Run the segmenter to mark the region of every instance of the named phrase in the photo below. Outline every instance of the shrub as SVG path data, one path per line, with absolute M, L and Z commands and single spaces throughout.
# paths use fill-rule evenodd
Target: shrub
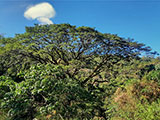
M 160 104 L 159 105 L 160 95 L 160 87 L 157 82 L 153 81 L 143 80 L 133 80 L 133 81 L 125 85 L 124 88 L 118 88 L 115 93 L 113 98 L 113 102 L 112 104 L 114 107 L 113 112 L 114 110 L 114 114 L 112 118 L 113 120 L 117 119 L 115 120 L 158 120 L 160 116 L 159 108 L 157 108 Z
M 25 80 L 19 83 L 16 83 L 16 87 L 15 90 L 11 91 L 7 91 L 7 92 L 4 96 L 3 102 L 1 107 L 8 110 L 8 115 L 11 119 L 16 120 L 22 119 L 26 120 L 30 120 L 34 118 L 38 115 L 43 115 L 52 119 L 58 119 L 62 118 L 67 119 L 90 119 L 94 117 L 95 116 L 99 116 L 99 107 L 101 103 L 98 96 L 89 91 L 89 89 L 82 87 L 78 81 L 70 78 L 66 73 L 65 71 L 64 73 L 65 68 L 61 65 L 55 66 L 57 65 L 46 64 L 48 65 L 40 65 L 32 66 L 30 70 L 26 71 L 24 76 Z

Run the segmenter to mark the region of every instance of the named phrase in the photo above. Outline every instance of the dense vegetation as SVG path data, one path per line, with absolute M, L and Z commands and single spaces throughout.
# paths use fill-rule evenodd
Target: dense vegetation
M 35 119 L 42 120 L 67 120 L 71 119 L 78 120 L 147 120 L 160 120 L 160 57 L 153 57 L 158 53 L 152 52 L 151 48 L 141 43 L 136 42 L 130 38 L 126 39 L 113 34 L 101 33 L 93 28 L 87 27 L 78 27 L 67 24 L 55 24 L 53 25 L 36 25 L 33 27 L 26 27 L 26 32 L 22 34 L 17 34 L 12 38 L 6 38 L 0 35 L 0 120 L 31 120 Z

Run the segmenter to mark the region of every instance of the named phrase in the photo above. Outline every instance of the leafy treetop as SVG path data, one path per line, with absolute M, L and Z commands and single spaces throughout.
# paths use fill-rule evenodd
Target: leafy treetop
M 9 70 L 15 73 L 15 71 L 19 72 L 20 70 L 29 68 L 30 65 L 39 63 L 44 64 L 50 63 L 55 65 L 62 64 L 70 68 L 65 71 L 71 78 L 80 79 L 83 85 L 87 83 L 92 78 L 101 73 L 104 67 L 108 69 L 111 69 L 113 65 L 118 63 L 119 61 L 124 60 L 128 61 L 134 58 L 138 58 L 144 52 L 152 54 L 156 53 L 151 52 L 151 48 L 144 45 L 145 44 L 135 42 L 131 39 L 125 39 L 113 34 L 101 33 L 93 28 L 87 27 L 79 27 L 73 26 L 69 24 L 55 24 L 51 25 L 36 25 L 33 27 L 26 27 L 26 32 L 22 34 L 18 34 L 13 38 L 1 38 L 0 41 L 1 44 L 0 49 L 0 58 L 6 58 L 1 61 L 1 73 L 2 74 Z M 81 73 L 83 68 L 84 69 L 90 72 L 82 78 L 80 77 L 79 73 Z

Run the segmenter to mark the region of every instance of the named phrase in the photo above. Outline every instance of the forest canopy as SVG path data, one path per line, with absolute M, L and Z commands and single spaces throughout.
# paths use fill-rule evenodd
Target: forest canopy
M 2 75 L 7 72 L 11 71 L 12 74 L 16 72 L 18 73 L 22 69 L 27 69 L 30 65 L 35 64 L 48 64 L 48 63 L 56 65 L 61 64 L 73 67 L 71 72 L 69 69 L 68 74 L 72 77 L 79 73 L 79 69 L 88 67 L 88 69 L 92 69 L 93 71 L 83 83 L 87 82 L 89 78 L 91 78 L 102 71 L 104 65 L 108 67 L 108 68 L 122 60 L 128 61 L 132 59 L 137 59 L 143 54 L 156 54 L 155 52 L 151 52 L 151 48 L 141 43 L 137 43 L 131 39 L 125 39 L 113 34 L 101 33 L 93 28 L 87 27 L 78 27 L 67 24 L 55 24 L 51 25 L 36 25 L 33 27 L 26 27 L 26 32 L 23 34 L 16 34 L 14 38 L 1 38 L 0 43 L 1 43 L 0 50 L 0 55 L 2 59 L 1 62 L 1 70 L 0 74 Z
M 0 108 L 8 118 L 15 120 L 25 119 L 30 120 L 40 116 L 44 119 L 113 119 L 118 120 L 129 117 L 134 117 L 131 113 L 136 110 L 138 106 L 132 105 L 135 103 L 140 103 L 142 110 L 146 99 L 147 106 L 155 107 L 158 103 L 159 106 L 159 97 L 158 97 L 160 89 L 159 83 L 160 77 L 160 59 L 157 57 L 150 57 L 158 54 L 157 52 L 153 52 L 151 48 L 142 43 L 139 43 L 130 38 L 126 39 L 114 34 L 102 33 L 93 28 L 83 26 L 79 27 L 73 26 L 69 24 L 54 24 L 50 25 L 36 25 L 32 27 L 26 27 L 25 33 L 21 34 L 16 34 L 15 37 L 7 38 L 0 36 L 0 99 L 1 104 Z M 124 112 L 128 108 L 124 106 L 126 105 L 130 106 L 131 110 L 128 117 Z M 142 92 L 145 86 L 154 87 L 156 89 L 148 88 L 149 92 Z M 119 95 L 123 96 L 126 100 L 126 104 L 122 99 Z M 112 107 L 115 106 L 115 100 L 117 104 L 117 108 Z M 138 116 L 143 117 L 138 113 L 134 113 Z M 141 88 L 135 91 L 137 86 Z M 153 93 L 153 99 L 149 97 Z M 158 114 L 160 119 L 160 111 Z M 147 96 L 144 101 L 145 96 Z

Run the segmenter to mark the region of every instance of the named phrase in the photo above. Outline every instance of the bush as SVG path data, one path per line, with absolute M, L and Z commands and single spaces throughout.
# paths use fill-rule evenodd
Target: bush
M 97 115 L 98 117 L 100 103 L 101 103 L 97 96 L 92 94 L 88 89 L 81 86 L 79 82 L 75 80 L 70 78 L 64 71 L 66 69 L 61 65 L 57 65 L 59 66 L 49 64 L 47 65 L 38 65 L 31 67 L 31 69 L 26 72 L 24 76 L 25 80 L 19 83 L 16 83 L 16 87 L 15 90 L 11 91 L 7 91 L 4 97 L 1 108 L 9 110 L 8 111 L 8 115 L 11 119 L 16 120 L 22 119 L 26 120 L 30 120 L 34 118 L 38 115 L 43 115 L 50 118 L 51 119 L 58 119 L 62 118 L 67 119 L 90 119 Z
M 158 82 L 159 86 L 160 84 L 160 70 L 154 70 L 156 71 L 151 71 L 146 77 L 147 80 L 149 81 L 153 80 L 152 81 Z
M 133 80 L 122 88 L 118 88 L 114 94 L 112 106 L 114 106 L 112 110 L 114 111 L 114 113 L 112 119 L 115 120 L 158 120 L 160 116 L 160 109 L 158 108 L 156 108 L 160 106 L 160 88 L 159 84 L 155 81 L 151 80 L 153 81 L 146 80 L 142 79 L 144 80 Z

